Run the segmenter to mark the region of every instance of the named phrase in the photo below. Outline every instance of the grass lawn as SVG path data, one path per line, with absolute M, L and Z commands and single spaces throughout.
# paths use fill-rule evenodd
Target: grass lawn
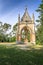
M 37 46 L 32 47 L 30 50 L 22 50 L 17 47 L 13 44 L 14 45 L 8 46 L 4 45 L 0 45 L 0 65 L 43 65 L 43 47 L 39 46 L 41 48 L 37 48 L 39 47 Z

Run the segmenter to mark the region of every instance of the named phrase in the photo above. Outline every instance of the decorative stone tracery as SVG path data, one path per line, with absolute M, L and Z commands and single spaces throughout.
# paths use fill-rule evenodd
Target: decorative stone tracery
M 21 33 L 24 28 L 25 32 L 28 31 L 29 31 L 30 35 L 30 43 L 36 44 L 35 43 L 35 30 L 34 17 L 34 13 L 32 16 L 32 20 L 28 13 L 27 8 L 26 8 L 25 12 L 22 18 L 21 19 L 20 21 L 20 15 L 19 13 L 18 20 L 18 26 L 16 39 L 19 43 L 20 40 L 21 43 L 22 39 L 21 41 L 22 37 L 22 34 Z M 25 37 L 24 42 L 26 42 L 27 44 L 28 40 L 27 37 L 26 39 Z M 26 32 L 26 34 L 27 34 L 27 33 Z

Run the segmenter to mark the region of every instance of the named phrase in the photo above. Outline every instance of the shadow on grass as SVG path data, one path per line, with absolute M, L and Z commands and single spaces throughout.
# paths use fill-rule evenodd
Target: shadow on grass
M 43 48 L 41 48 L 37 50 L 38 49 L 25 50 L 21 50 L 15 47 L 10 48 L 6 48 L 6 46 L 0 46 L 0 65 L 43 65 Z

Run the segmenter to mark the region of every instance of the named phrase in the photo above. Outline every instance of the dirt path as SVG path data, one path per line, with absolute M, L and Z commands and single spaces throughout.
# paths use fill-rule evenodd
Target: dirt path
M 0 45 L 4 45 L 8 47 L 15 47 L 15 46 L 19 48 L 19 49 L 26 50 L 35 49 L 39 49 L 43 48 L 43 45 L 38 45 L 26 44 L 17 44 L 14 42 L 12 43 L 0 43 Z
M 16 46 L 23 50 L 28 50 L 35 49 L 39 49 L 43 48 L 43 45 L 31 45 L 21 44 L 23 45 L 19 44 L 17 45 Z

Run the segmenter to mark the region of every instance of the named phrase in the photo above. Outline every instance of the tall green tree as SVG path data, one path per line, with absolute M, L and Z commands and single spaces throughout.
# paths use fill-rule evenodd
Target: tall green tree
M 10 30 L 8 29 L 11 29 L 11 25 L 6 23 L 2 24 L 4 23 L 0 22 L 0 42 L 5 42 L 9 41 L 8 38 L 8 36 L 6 32 Z
M 43 42 L 43 0 L 41 0 L 41 3 L 36 11 L 40 13 L 39 14 L 38 19 L 40 19 L 36 21 L 39 23 L 39 24 L 37 28 L 37 38 L 42 44 Z
M 6 23 L 4 23 L 3 27 L 3 31 L 6 32 L 10 29 L 11 29 L 11 25 Z

